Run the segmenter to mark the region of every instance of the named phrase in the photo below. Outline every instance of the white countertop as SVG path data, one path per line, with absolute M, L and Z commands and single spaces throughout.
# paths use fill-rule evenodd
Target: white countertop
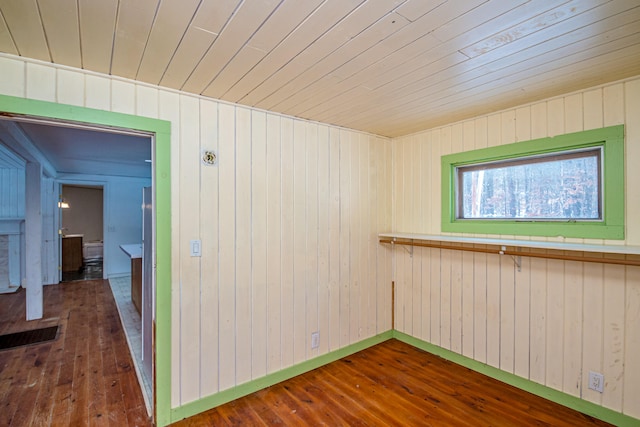
M 142 244 L 140 243 L 138 244 L 130 244 L 120 245 L 120 247 L 129 257 L 133 259 L 136 258 L 142 258 Z

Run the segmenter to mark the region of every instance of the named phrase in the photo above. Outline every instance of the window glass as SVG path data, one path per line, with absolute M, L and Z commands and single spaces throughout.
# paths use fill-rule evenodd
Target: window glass
M 565 152 L 544 156 L 534 156 L 513 160 L 466 166 L 457 168 L 458 218 L 480 219 L 561 220 L 567 219 L 582 220 L 601 220 L 601 147 L 589 150 Z

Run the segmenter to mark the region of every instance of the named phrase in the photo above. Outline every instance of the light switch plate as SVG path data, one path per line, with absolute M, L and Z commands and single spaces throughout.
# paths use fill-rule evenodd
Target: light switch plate
M 191 240 L 190 243 L 190 253 L 192 257 L 200 257 L 201 255 L 201 241 L 199 240 Z

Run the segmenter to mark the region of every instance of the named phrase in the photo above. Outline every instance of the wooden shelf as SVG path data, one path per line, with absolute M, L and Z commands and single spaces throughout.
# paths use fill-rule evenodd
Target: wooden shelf
M 479 238 L 443 235 L 430 235 L 407 233 L 379 233 L 379 242 L 397 245 L 425 247 L 467 251 L 514 256 L 522 256 L 573 261 L 603 263 L 636 266 L 640 266 L 640 246 L 582 244 L 559 242 L 485 238 Z

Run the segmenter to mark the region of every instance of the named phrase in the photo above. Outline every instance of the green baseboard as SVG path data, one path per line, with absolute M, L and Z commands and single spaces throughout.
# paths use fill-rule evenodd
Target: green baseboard
M 383 333 L 329 353 L 317 357 L 254 380 L 186 404 L 171 410 L 171 422 L 175 422 L 255 392 L 320 367 L 388 340 L 393 337 L 393 331 L 388 331 Z
M 515 375 L 435 345 L 416 338 L 398 331 L 394 330 L 392 336 L 396 339 L 462 366 L 536 395 L 619 427 L 640 427 L 640 420 L 590 402 Z

